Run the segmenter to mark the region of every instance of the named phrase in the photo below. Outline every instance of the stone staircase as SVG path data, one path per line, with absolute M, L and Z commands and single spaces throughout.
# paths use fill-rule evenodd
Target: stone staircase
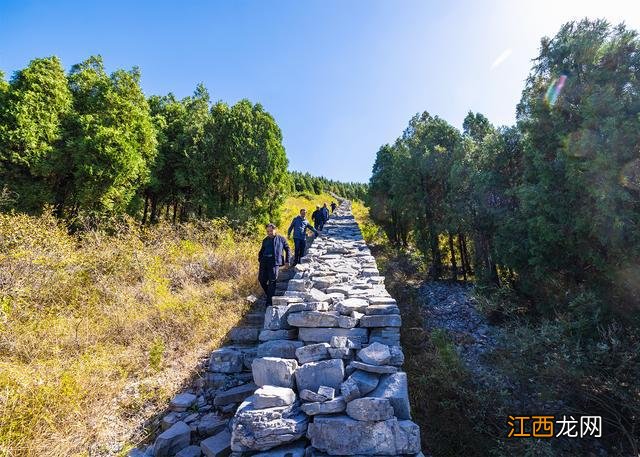
M 373 258 L 351 213 L 349 201 L 343 201 L 326 225 L 322 235 L 311 244 L 307 254 L 296 268 L 282 271 L 273 305 L 265 308 L 262 300 L 256 300 L 240 326 L 229 332 L 231 344 L 211 353 L 204 382 L 173 399 L 170 412 L 162 421 L 162 432 L 151 447 L 128 454 L 135 457 L 200 456 L 317 457 L 328 455 L 373 456 L 421 455 L 419 427 L 411 421 L 406 375 L 401 369 L 404 359 L 400 343 L 401 318 L 395 301 L 386 290 Z

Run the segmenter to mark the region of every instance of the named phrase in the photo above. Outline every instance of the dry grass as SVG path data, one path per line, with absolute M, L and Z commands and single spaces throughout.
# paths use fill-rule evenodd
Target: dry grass
M 238 237 L 223 221 L 191 223 L 176 227 L 164 224 L 142 229 L 133 222 L 123 224 L 110 234 L 92 231 L 73 236 L 51 216 L 0 215 L 0 457 L 117 455 L 126 443 L 134 443 L 145 438 L 141 424 L 162 410 L 171 396 L 193 375 L 199 359 L 222 343 L 229 329 L 237 323 L 248 308 L 243 297 L 257 290 L 255 257 L 262 232 Z M 290 220 L 304 207 L 310 212 L 319 204 L 332 201 L 329 195 L 299 195 L 288 198 L 282 208 L 281 232 L 285 232 Z
M 123 225 L 112 236 L 92 231 L 73 237 L 51 216 L 0 215 L 0 456 L 75 456 L 108 454 L 130 435 L 132 426 L 157 411 L 188 377 L 199 356 L 220 344 L 227 332 L 241 317 L 246 307 L 242 297 L 255 289 L 255 240 L 237 240 L 224 223 L 190 224 L 176 228 L 164 225 L 141 229 L 134 224 Z
M 287 197 L 281 212 L 281 219 L 278 225 L 281 234 L 285 235 L 291 221 L 295 216 L 299 215 L 300 209 L 305 208 L 307 211 L 307 219 L 312 223 L 311 215 L 316 208 L 316 204 L 322 206 L 325 202 L 330 209 L 330 205 L 331 201 L 339 202 L 330 195 L 326 194 L 315 195 L 315 194 L 300 193 L 296 195 Z

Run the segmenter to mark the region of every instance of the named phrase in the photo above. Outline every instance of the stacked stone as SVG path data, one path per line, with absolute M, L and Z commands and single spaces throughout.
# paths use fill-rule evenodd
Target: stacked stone
M 351 213 L 349 202 L 343 202 L 326 225 L 322 236 L 314 241 L 307 254 L 295 268 L 295 275 L 288 283 L 288 290 L 281 297 L 274 297 L 273 306 L 267 307 L 256 358 L 251 362 L 253 380 L 258 389 L 241 404 L 231 422 L 231 448 L 236 455 L 283 456 L 293 457 L 335 455 L 415 455 L 420 453 L 420 428 L 411 421 L 406 374 L 400 370 L 405 357 L 400 346 L 401 317 L 396 302 L 384 288 L 384 281 Z

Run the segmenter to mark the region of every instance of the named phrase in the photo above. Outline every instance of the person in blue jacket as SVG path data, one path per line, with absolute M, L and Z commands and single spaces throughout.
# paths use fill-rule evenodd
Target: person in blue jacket
M 267 299 L 266 304 L 268 306 L 272 305 L 272 297 L 275 295 L 276 285 L 279 267 L 289 263 L 290 253 L 290 248 L 286 239 L 282 236 L 277 234 L 277 229 L 275 225 L 271 223 L 266 226 L 267 234 L 263 241 L 258 255 L 259 269 L 258 280 L 266 295 Z
M 293 265 L 296 265 L 304 254 L 306 247 L 306 230 L 309 229 L 314 233 L 317 238 L 318 232 L 306 219 L 306 209 L 301 209 L 300 214 L 293 219 L 288 229 L 288 235 L 289 239 L 293 230 L 293 236 L 295 248 Z

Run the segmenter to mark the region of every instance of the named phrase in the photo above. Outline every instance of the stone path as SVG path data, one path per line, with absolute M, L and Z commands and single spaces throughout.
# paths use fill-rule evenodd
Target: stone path
M 256 312 L 250 320 L 253 324 L 234 329 L 231 334 L 237 344 L 214 351 L 211 357 L 203 395 L 197 392 L 181 394 L 172 401 L 173 412 L 163 420 L 165 430 L 148 449 L 131 456 L 227 456 L 291 457 L 337 455 L 374 456 L 421 455 L 419 427 L 411 421 L 406 374 L 400 370 L 404 360 L 400 342 L 401 317 L 395 301 L 387 292 L 372 256 L 351 213 L 349 201 L 343 201 L 327 223 L 321 237 L 312 242 L 307 254 L 282 283 L 288 285 L 260 317 Z M 213 403 L 204 416 L 200 413 L 210 405 L 207 398 Z M 186 418 L 184 409 L 193 411 Z M 251 344 L 257 339 L 261 342 L 256 346 Z M 258 334 L 257 323 L 263 323 Z

